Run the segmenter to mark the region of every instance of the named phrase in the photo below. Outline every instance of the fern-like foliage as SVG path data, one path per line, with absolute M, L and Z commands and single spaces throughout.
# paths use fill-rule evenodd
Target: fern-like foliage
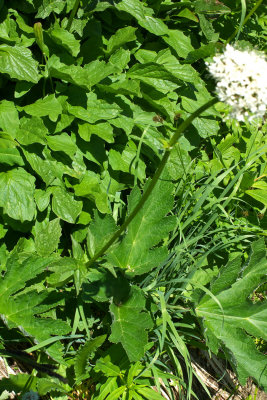
M 0 316 L 8 328 L 18 328 L 24 335 L 32 338 L 35 343 L 41 342 L 49 338 L 53 335 L 63 335 L 69 333 L 71 328 L 63 321 L 59 319 L 45 318 L 41 317 L 40 315 L 54 307 L 58 304 L 58 299 L 54 297 L 46 290 L 38 292 L 29 288 L 24 290 L 27 283 L 45 270 L 55 259 L 55 257 L 41 257 L 37 255 L 20 253 L 19 246 L 10 254 L 6 264 L 6 272 L 0 283 Z M 61 352 L 61 346 L 59 342 L 55 342 L 50 346 L 46 348 L 47 353 L 54 359 L 60 362 L 62 361 Z

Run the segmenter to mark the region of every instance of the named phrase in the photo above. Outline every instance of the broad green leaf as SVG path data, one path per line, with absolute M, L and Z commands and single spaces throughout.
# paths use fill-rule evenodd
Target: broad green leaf
M 63 10 L 65 6 L 66 2 L 67 1 L 61 0 L 43 0 L 42 5 L 39 7 L 38 12 L 36 15 L 36 18 L 40 18 L 44 19 L 50 15 L 53 12 L 57 14 L 60 14 Z
M 37 315 L 54 307 L 59 303 L 56 297 L 53 302 L 51 297 L 49 301 L 49 293 L 47 290 L 39 293 L 34 291 L 29 290 L 25 293 L 21 291 L 29 281 L 46 269 L 55 258 L 49 257 L 41 257 L 33 255 L 26 257 L 21 257 L 19 250 L 13 251 L 11 255 L 7 260 L 6 273 L 0 283 L 0 290 L 2 294 L 0 301 L 0 314 L 5 324 L 11 329 L 17 327 L 26 336 L 32 337 L 37 343 L 47 339 L 56 333 L 60 335 L 69 333 L 71 329 L 66 323 L 59 319 L 43 318 Z M 61 354 L 62 346 L 58 341 L 46 348 L 47 353 L 54 359 L 62 362 Z
M 220 1 L 212 0 L 207 1 L 205 0 L 197 0 L 194 5 L 195 9 L 195 12 L 200 13 L 222 14 L 231 12 L 231 9 L 221 2 Z
M 127 27 L 119 29 L 109 40 L 107 44 L 107 52 L 110 54 L 114 52 L 117 49 L 124 45 L 125 43 L 133 41 L 137 38 L 135 34 L 136 28 L 129 26 L 127 26 Z
M 62 107 L 61 104 L 54 94 L 52 96 L 52 94 L 47 96 L 42 99 L 37 100 L 36 102 L 30 105 L 25 106 L 23 109 L 27 114 L 38 117 L 48 116 L 51 120 L 55 122 L 62 111 Z
M 85 197 L 95 201 L 97 207 L 100 212 L 105 213 L 109 213 L 110 211 L 108 203 L 108 198 L 107 193 L 103 186 L 101 185 L 101 181 L 98 175 L 91 171 L 87 171 L 81 182 L 78 184 L 73 186 L 74 190 L 76 196 Z
M 11 166 L 17 165 L 22 166 L 24 165 L 24 162 L 18 149 L 17 150 L 17 145 L 16 141 L 14 141 L 12 137 L 7 134 L 3 133 L 0 132 L 0 157 L 1 163 L 10 165 Z
M 61 219 L 57 218 L 51 221 L 36 222 L 34 234 L 35 238 L 35 244 L 37 253 L 41 256 L 48 256 L 56 250 L 61 236 L 61 231 L 60 220 Z
M 102 100 L 96 100 L 94 101 L 89 101 L 86 109 L 80 106 L 74 106 L 68 105 L 68 109 L 69 113 L 80 119 L 92 124 L 98 121 L 103 120 L 107 120 L 115 118 L 119 115 L 120 109 L 116 104 L 109 104 Z
M 187 151 L 186 151 L 178 146 L 175 146 L 171 152 L 171 154 L 167 164 L 167 169 L 169 174 L 173 180 L 177 180 L 181 178 L 185 175 L 188 170 L 188 166 L 190 165 L 191 159 Z
M 49 73 L 51 77 L 57 78 L 74 84 L 88 90 L 93 86 L 111 74 L 117 69 L 114 65 L 107 63 L 103 61 L 95 60 L 88 64 L 83 67 L 72 65 L 68 65 L 61 63 L 58 57 L 53 54 L 48 61 Z
M 241 384 L 245 383 L 247 377 L 251 376 L 266 390 L 267 384 L 266 357 L 258 351 L 250 335 L 267 340 L 267 308 L 266 301 L 253 304 L 249 297 L 256 288 L 266 280 L 266 274 L 267 262 L 264 241 L 261 239 L 252 244 L 252 251 L 248 262 L 238 272 L 237 269 L 240 264 L 240 258 L 235 261 L 234 266 L 234 272 L 232 275 L 232 265 L 231 261 L 222 272 L 222 275 L 217 278 L 211 287 L 212 293 L 216 296 L 216 300 L 206 295 L 200 301 L 196 308 L 196 312 L 199 317 L 203 318 L 203 324 L 206 331 L 207 338 L 211 340 L 212 350 L 217 351 L 219 346 L 225 346 L 229 353 L 230 360 L 238 372 L 238 376 Z
M 44 124 L 41 118 L 37 117 L 26 118 L 24 117 L 20 119 L 20 130 L 19 128 L 16 134 L 16 140 L 21 144 L 26 146 L 31 144 L 36 143 L 46 144 L 46 135 L 48 134 L 48 130 Z
M 184 64 L 180 64 L 178 60 L 175 56 L 174 57 L 169 49 L 165 49 L 161 51 L 160 51 L 153 61 L 164 66 L 164 68 L 180 81 L 183 81 L 195 83 L 200 81 L 199 75 L 195 69 L 190 65 Z
M 110 306 L 110 311 L 113 317 L 113 322 L 111 328 L 111 333 L 109 340 L 114 343 L 121 343 L 125 350 L 130 361 L 139 361 L 143 356 L 148 340 L 148 334 L 146 330 L 152 328 L 152 320 L 147 312 L 142 312 L 145 308 L 145 302 L 146 300 L 141 289 L 135 286 L 132 286 L 129 298 L 122 304 L 117 305 L 113 303 Z
M 80 42 L 76 39 L 75 38 L 73 34 L 62 28 L 58 27 L 57 28 L 53 28 L 50 33 L 51 36 L 55 42 L 63 46 L 69 53 L 75 57 L 77 57 L 77 56 L 80 51 Z
M 156 63 L 149 63 L 145 64 L 136 64 L 127 72 L 127 76 L 131 78 L 140 80 L 154 87 L 158 90 L 164 93 L 170 92 L 174 90 L 181 85 L 181 80 L 177 78 L 170 72 L 165 69 L 165 67 Z
M 98 348 L 102 345 L 106 338 L 106 335 L 102 335 L 92 339 L 86 342 L 77 352 L 75 358 L 75 362 L 74 367 L 76 380 L 80 380 L 86 373 L 88 360 Z
M 190 38 L 183 33 L 182 31 L 178 30 L 173 30 L 169 29 L 167 33 L 163 38 L 166 43 L 170 46 L 171 46 L 178 56 L 182 58 L 186 58 L 189 53 L 194 50 L 194 47 L 192 46 Z
M 165 238 L 175 225 L 175 218 L 166 215 L 171 209 L 173 204 L 172 185 L 167 179 L 159 180 L 148 200 L 141 209 L 129 225 L 127 233 L 121 243 L 112 251 L 107 256 L 109 261 L 115 266 L 123 269 L 127 275 L 132 276 L 144 274 L 157 266 L 167 258 L 168 251 L 166 246 L 155 247 L 161 240 Z M 136 186 L 132 191 L 128 199 L 128 214 L 130 214 L 138 203 L 141 197 L 140 191 Z M 144 189 L 145 192 L 147 186 Z
M 107 122 L 103 122 L 103 123 L 94 124 L 84 123 L 79 123 L 78 126 L 79 127 L 78 132 L 82 139 L 89 142 L 92 134 L 96 135 L 102 139 L 109 143 L 113 143 L 114 141 L 113 129 L 111 125 Z
M 154 11 L 150 8 L 146 7 L 143 3 L 138 0 L 125 0 L 120 2 L 116 6 L 116 8 L 122 11 L 126 12 L 130 14 L 137 19 L 140 26 L 141 26 L 150 32 L 156 35 L 164 35 L 168 32 L 168 28 L 161 19 L 156 18 L 152 16 Z
M 9 171 L 0 173 L 0 206 L 3 207 L 3 211 L 10 217 L 16 220 L 25 221 L 30 221 L 34 218 L 35 212 L 36 207 L 34 202 L 35 178 L 23 169 L 21 168 L 17 168 Z
M 56 135 L 51 136 L 53 135 L 47 137 L 47 142 L 50 148 L 54 151 L 62 151 L 69 155 L 71 157 L 73 157 L 77 150 L 77 146 L 76 145 L 68 134 L 64 132 L 60 133 L 62 134 Z
M 90 225 L 88 229 L 87 244 L 87 248 L 90 255 L 92 257 L 104 246 L 115 232 L 117 228 L 114 219 L 109 215 L 101 215 L 95 211 L 94 218 Z
M 77 218 L 80 214 L 82 210 L 83 205 L 81 201 L 76 201 L 72 195 L 64 190 L 62 187 L 58 187 L 53 188 L 52 209 L 57 216 L 63 220 L 74 224 Z
M 100 371 L 103 373 L 108 377 L 119 376 L 120 374 L 120 368 L 116 365 L 109 361 L 101 359 L 98 359 L 96 363 L 95 369 L 97 373 L 98 372 Z
M 264 190 L 260 189 L 259 190 L 255 189 L 256 190 L 247 190 L 246 193 L 247 194 L 254 198 L 256 200 L 260 202 L 266 206 L 267 206 L 267 189 Z
M 51 192 L 47 190 L 48 191 L 40 190 L 42 189 L 37 189 L 35 192 L 34 196 L 37 207 L 41 212 L 45 210 L 48 206 L 50 202 L 50 198 Z
M 0 102 L 0 126 L 5 133 L 10 135 L 13 138 L 17 137 L 16 136 L 16 132 L 19 126 L 19 115 L 17 110 L 13 102 L 4 100 Z
M 37 83 L 39 79 L 38 68 L 38 63 L 33 59 L 32 54 L 30 50 L 22 46 L 10 46 L 3 44 L 0 47 L 0 72 L 9 75 L 11 79 L 23 80 L 29 82 Z
M 112 149 L 109 152 L 109 163 L 113 170 L 118 171 L 129 173 L 133 175 L 137 174 L 138 179 L 143 180 L 145 179 L 145 172 L 146 166 L 144 162 L 140 159 L 138 161 L 138 165 L 135 164 L 136 156 L 136 147 L 134 143 L 130 141 L 127 146 L 122 152 Z

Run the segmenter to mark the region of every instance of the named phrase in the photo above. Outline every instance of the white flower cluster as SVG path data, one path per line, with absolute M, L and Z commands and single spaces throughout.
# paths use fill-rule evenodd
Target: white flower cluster
M 209 71 L 213 76 L 217 82 L 217 93 L 219 100 L 227 104 L 231 107 L 230 117 L 237 119 L 239 121 L 251 121 L 258 117 L 262 118 L 266 112 L 267 102 L 267 63 L 263 54 L 253 51 L 241 51 L 228 44 L 223 54 L 216 55 L 211 63 L 207 63 Z

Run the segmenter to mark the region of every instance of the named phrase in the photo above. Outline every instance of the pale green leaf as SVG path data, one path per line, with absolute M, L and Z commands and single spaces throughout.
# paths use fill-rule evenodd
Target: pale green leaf
M 56 98 L 54 94 L 52 94 L 47 96 L 42 99 L 38 99 L 35 103 L 25 106 L 23 109 L 27 114 L 38 117 L 48 116 L 51 120 L 55 122 L 62 111 L 62 107 L 60 101 Z
M 79 123 L 78 126 L 79 127 L 78 132 L 82 139 L 89 142 L 91 137 L 91 135 L 96 135 L 102 139 L 109 143 L 113 143 L 114 141 L 113 129 L 111 125 L 107 122 L 103 122 L 103 123 L 94 124 L 84 123 Z
M 110 306 L 110 311 L 113 317 L 113 322 L 111 328 L 112 333 L 108 340 L 114 343 L 121 343 L 125 350 L 128 356 L 130 361 L 139 361 L 142 356 L 144 355 L 145 347 L 148 341 L 148 336 L 147 329 L 152 328 L 152 320 L 147 312 L 142 312 L 145 307 L 145 302 L 146 300 L 143 293 L 139 287 L 132 286 L 129 297 L 123 304 L 117 305 L 113 303 Z
M 47 142 L 50 148 L 54 151 L 60 151 L 64 152 L 70 156 L 71 158 L 75 154 L 77 150 L 77 146 L 76 145 L 68 134 L 64 132 L 60 133 L 62 134 L 56 135 L 51 136 L 53 135 L 47 137 Z
M 22 46 L 10 46 L 3 44 L 0 47 L 0 72 L 9 75 L 13 79 L 22 80 L 30 82 L 37 83 L 39 79 L 38 68 L 38 63 L 33 59 L 32 54 L 30 50 Z
M 0 102 L 0 126 L 5 133 L 10 135 L 13 138 L 17 137 L 16 136 L 16 132 L 19 126 L 19 115 L 17 110 L 13 102 L 4 100 Z
M 68 105 L 68 109 L 69 113 L 80 119 L 92 124 L 98 121 L 103 120 L 107 120 L 115 118 L 119 115 L 120 109 L 116 104 L 108 104 L 107 102 L 100 100 L 93 101 L 89 101 L 86 109 L 80 106 L 74 106 Z
M 72 195 L 60 187 L 53 188 L 52 209 L 55 214 L 61 219 L 70 223 L 74 223 L 80 214 L 82 210 L 83 205 L 81 201 L 76 201 Z
M 62 28 L 58 27 L 52 29 L 50 33 L 51 36 L 55 42 L 63 46 L 69 53 L 75 57 L 77 56 L 80 51 L 80 42 L 76 39 L 75 38 L 73 34 Z
M 179 57 L 186 58 L 189 53 L 194 50 L 194 47 L 192 46 L 190 38 L 183 33 L 182 31 L 178 30 L 173 30 L 169 29 L 167 33 L 163 38 L 166 43 L 173 48 L 173 49 Z
M 260 190 L 254 189 L 256 190 L 247 190 L 246 193 L 247 194 L 254 198 L 256 200 L 260 202 L 266 206 L 267 206 L 267 189 L 258 189 Z
M 26 146 L 31 144 L 36 143 L 46 144 L 46 135 L 48 134 L 48 130 L 44 124 L 41 118 L 37 117 L 26 118 L 24 117 L 20 119 L 20 130 L 19 128 L 16 134 L 16 138 L 20 144 L 25 145 L 27 145 Z
M 36 14 L 36 18 L 41 18 L 43 19 L 47 17 L 53 12 L 57 14 L 60 14 L 63 10 L 65 6 L 66 2 L 65 0 L 43 0 L 43 4 L 38 8 L 38 13 Z
M 124 45 L 125 43 L 133 41 L 137 38 L 135 34 L 136 28 L 129 26 L 127 26 L 127 27 L 117 30 L 115 34 L 110 38 L 107 44 L 107 51 L 110 55 L 112 53 L 117 49 Z
M 36 207 L 34 202 L 35 178 L 23 169 L 21 168 L 17 168 L 9 171 L 0 173 L 0 206 L 3 207 L 3 211 L 10 217 L 17 220 L 24 221 L 30 221 L 34 218 L 35 212 Z
M 51 221 L 36 222 L 35 227 L 34 233 L 35 241 L 35 245 L 37 253 L 41 256 L 47 256 L 57 249 L 59 241 L 61 236 L 61 231 L 60 220 L 61 219 L 57 218 Z

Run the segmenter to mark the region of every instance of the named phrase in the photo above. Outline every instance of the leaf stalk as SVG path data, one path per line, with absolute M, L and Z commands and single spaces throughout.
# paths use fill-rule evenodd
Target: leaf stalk
M 77 12 L 80 2 L 80 0 L 76 0 L 76 1 L 70 15 L 66 29 L 67 29 L 69 32 L 72 25 L 73 20 Z
M 86 264 L 88 268 L 99 258 L 105 254 L 108 249 L 119 237 L 138 213 L 149 197 L 153 190 L 169 158 L 172 148 L 178 140 L 184 133 L 186 129 L 191 123 L 194 119 L 200 115 L 206 110 L 215 104 L 219 101 L 216 97 L 206 103 L 200 107 L 193 113 L 184 121 L 179 125 L 174 134 L 168 143 L 167 142 L 166 148 L 160 163 L 157 168 L 153 177 L 148 186 L 146 190 L 143 194 L 139 202 L 131 213 L 118 230 L 114 234 L 110 239 Z

